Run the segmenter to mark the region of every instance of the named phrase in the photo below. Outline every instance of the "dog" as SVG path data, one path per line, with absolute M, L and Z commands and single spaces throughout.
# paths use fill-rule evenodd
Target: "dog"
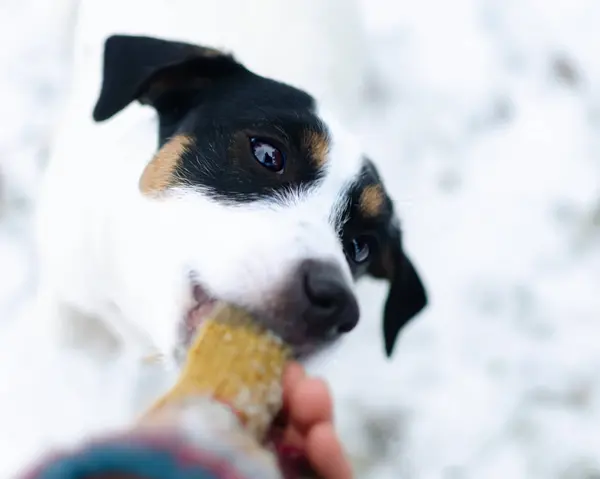
M 232 54 L 210 45 L 188 43 L 170 38 L 132 34 L 113 34 L 103 43 L 101 83 L 92 112 L 96 128 L 68 131 L 72 117 L 58 136 L 40 193 L 36 227 L 41 274 L 39 301 L 53 332 L 82 348 L 104 354 L 125 347 L 141 356 L 157 353 L 174 360 L 180 358 L 198 325 L 192 318 L 209 314 L 216 301 L 224 300 L 246 308 L 292 346 L 297 358 L 306 358 L 332 344 L 357 326 L 360 311 L 354 291 L 356 281 L 367 275 L 390 282 L 383 320 L 384 352 L 390 356 L 401 328 L 427 305 L 427 295 L 419 273 L 402 246 L 402 232 L 394 207 L 374 162 L 363 153 L 355 137 L 315 97 L 299 88 L 253 72 Z M 146 134 L 155 129 L 152 143 Z

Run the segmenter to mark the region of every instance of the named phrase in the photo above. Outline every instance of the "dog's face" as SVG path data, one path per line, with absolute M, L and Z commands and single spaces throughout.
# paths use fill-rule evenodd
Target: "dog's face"
M 170 303 L 171 316 L 135 319 L 138 327 L 147 329 L 163 350 L 183 346 L 216 299 L 231 301 L 256 313 L 268 326 L 294 346 L 300 357 L 328 344 L 357 325 L 359 312 L 353 289 L 354 281 L 367 274 L 390 282 L 383 327 L 386 353 L 391 354 L 399 330 L 426 305 L 426 295 L 418 273 L 402 250 L 400 224 L 374 164 L 362 155 L 359 147 L 330 116 L 320 110 L 311 96 L 304 92 L 253 73 L 222 52 L 192 45 L 144 37 L 114 36 L 106 41 L 103 84 L 93 116 L 98 121 L 106 120 L 136 100 L 157 110 L 159 121 L 159 147 L 139 179 L 139 189 L 150 221 L 160 225 L 160 240 L 151 239 L 168 265 L 140 300 L 148 303 L 144 311 L 168 311 L 162 305 Z M 160 274 L 138 264 L 134 283 L 145 284 L 147 276 Z

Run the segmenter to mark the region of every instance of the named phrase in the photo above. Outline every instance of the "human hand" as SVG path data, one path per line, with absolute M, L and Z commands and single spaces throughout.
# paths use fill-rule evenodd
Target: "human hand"
M 277 422 L 279 451 L 282 456 L 299 455 L 303 457 L 318 476 L 324 479 L 352 479 L 351 466 L 345 455 L 333 424 L 333 404 L 329 390 L 325 382 L 319 379 L 309 377 L 302 366 L 297 363 L 292 363 L 286 369 L 283 382 L 283 413 Z

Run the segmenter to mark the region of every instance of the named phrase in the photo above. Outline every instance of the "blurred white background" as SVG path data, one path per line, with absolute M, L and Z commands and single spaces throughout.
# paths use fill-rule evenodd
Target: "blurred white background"
M 378 79 L 369 92 L 369 105 L 355 120 L 397 203 L 405 229 L 406 246 L 422 272 L 431 296 L 431 306 L 404 332 L 392 362 L 383 359 L 379 322 L 368 320 L 318 369 L 330 379 L 339 408 L 337 418 L 360 478 L 600 479 L 600 270 L 600 2 L 594 0 L 423 0 L 417 1 L 363 0 L 369 54 Z M 75 3 L 40 0 L 0 0 L 0 317 L 5 335 L 35 282 L 28 221 L 59 106 L 67 93 Z M 363 304 L 380 304 L 384 293 L 382 285 L 365 283 L 361 292 Z M 0 423 L 1 458 L 11 442 L 5 423 Z M 4 386 L 0 375 L 0 405 L 16 391 Z M 10 348 L 2 345 L 0 359 L 10 362 Z M 1 374 L 18 374 L 18 363 Z

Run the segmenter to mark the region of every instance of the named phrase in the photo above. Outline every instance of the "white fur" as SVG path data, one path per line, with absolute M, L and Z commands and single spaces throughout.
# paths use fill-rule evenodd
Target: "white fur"
M 145 34 L 228 49 L 255 71 L 305 87 L 321 98 L 337 89 L 342 104 L 349 90 L 356 99 L 359 87 L 345 75 L 358 78 L 360 57 L 355 27 L 338 38 L 338 31 L 328 31 L 344 14 L 351 25 L 357 18 L 347 1 L 304 0 L 251 2 L 230 0 L 192 2 L 147 0 L 143 3 L 125 0 L 96 2 L 91 0 L 82 3 L 78 25 L 72 92 L 59 127 L 39 201 L 37 232 L 41 268 L 40 305 L 45 312 L 43 320 L 61 341 L 68 338 L 80 347 L 106 354 L 115 346 L 125 346 L 139 356 L 157 352 L 169 354 L 176 345 L 177 324 L 189 302 L 188 268 L 196 272 L 203 285 L 216 297 L 259 308 L 293 272 L 298 262 L 306 258 L 332 259 L 342 267 L 348 281 L 352 281 L 336 232 L 343 191 L 356 176 L 360 165 L 360 149 L 329 112 L 320 114 L 332 133 L 333 142 L 325 181 L 317 188 L 282 197 L 275 202 L 233 207 L 209 200 L 201 191 L 174 191 L 167 200 L 158 201 L 142 196 L 138 188 L 139 177 L 156 150 L 156 114 L 149 108 L 134 104 L 105 124 L 93 124 L 90 115 L 100 87 L 103 40 L 111 33 Z M 330 77 L 322 65 L 328 61 L 341 76 Z

